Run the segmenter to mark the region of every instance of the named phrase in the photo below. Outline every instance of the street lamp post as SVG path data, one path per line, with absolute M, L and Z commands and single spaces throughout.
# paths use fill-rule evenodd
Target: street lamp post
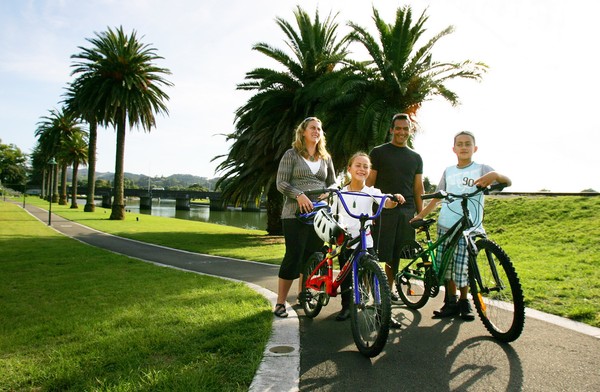
M 52 201 L 53 196 L 54 180 L 54 168 L 57 163 L 53 156 L 53 158 L 48 162 L 51 167 L 50 176 L 50 182 L 49 203 L 49 207 L 48 224 L 50 227 L 51 223 L 51 219 Z

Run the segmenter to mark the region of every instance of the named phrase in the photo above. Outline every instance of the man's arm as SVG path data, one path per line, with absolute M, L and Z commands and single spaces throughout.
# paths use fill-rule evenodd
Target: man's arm
M 416 209 L 417 213 L 420 213 L 423 209 L 423 201 L 421 197 L 424 192 L 423 180 L 422 179 L 422 174 L 416 174 L 414 178 L 413 189 L 413 195 Z
M 377 175 L 377 170 L 371 169 L 370 173 L 367 179 L 366 180 L 366 185 L 372 187 L 370 186 L 374 186 L 376 181 Z

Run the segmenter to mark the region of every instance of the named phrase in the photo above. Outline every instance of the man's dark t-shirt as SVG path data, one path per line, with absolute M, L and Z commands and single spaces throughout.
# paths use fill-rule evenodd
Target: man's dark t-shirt
M 414 192 L 413 188 L 415 175 L 423 173 L 423 162 L 420 155 L 408 147 L 400 147 L 396 146 L 391 143 L 387 143 L 376 147 L 371 151 L 370 156 L 372 168 L 378 172 L 374 186 L 379 189 L 384 193 L 401 193 L 405 198 L 407 202 L 400 207 L 415 210 Z

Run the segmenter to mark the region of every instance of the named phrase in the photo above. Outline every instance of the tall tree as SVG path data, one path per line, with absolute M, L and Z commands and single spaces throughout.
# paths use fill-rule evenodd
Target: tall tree
M 91 102 L 95 99 L 95 92 L 86 87 L 86 80 L 85 76 L 80 76 L 67 87 L 66 97 L 65 101 L 67 109 L 87 122 L 89 126 L 88 146 L 87 157 L 88 170 L 87 177 L 87 188 L 86 203 L 84 207 L 84 212 L 95 212 L 95 177 L 97 157 L 97 123 L 98 113 L 91 111 L 86 111 L 86 103 Z M 95 107 L 87 110 L 98 110 L 99 108 Z
M 87 164 L 88 150 L 88 145 L 87 140 L 88 136 L 87 132 L 82 131 L 74 134 L 67 140 L 63 141 L 59 155 L 61 161 L 65 162 L 67 166 L 72 164 L 71 204 L 70 208 L 74 209 L 78 208 L 77 201 L 77 192 L 78 170 L 80 164 Z
M 328 121 L 328 144 L 337 164 L 346 161 L 349 155 L 358 150 L 368 151 L 372 147 L 385 141 L 389 134 L 390 120 L 395 113 L 402 112 L 408 113 L 415 121 L 417 112 L 423 102 L 435 96 L 441 96 L 453 105 L 459 104 L 458 95 L 447 86 L 447 81 L 461 78 L 479 80 L 488 69 L 484 63 L 467 60 L 456 62 L 442 62 L 434 60 L 433 49 L 436 43 L 453 32 L 454 28 L 449 26 L 423 43 L 423 37 L 426 31 L 425 25 L 428 19 L 424 12 L 414 22 L 411 6 L 397 8 L 394 24 L 389 24 L 384 21 L 377 10 L 373 7 L 373 19 L 378 35 L 377 40 L 365 28 L 350 22 L 351 31 L 348 37 L 351 42 L 361 44 L 370 57 L 365 61 L 354 61 L 342 76 L 329 84 L 326 114 L 333 121 Z
M 120 27 L 114 31 L 109 28 L 107 32 L 97 33 L 95 38 L 86 39 L 92 44 L 91 48 L 78 47 L 83 51 L 71 57 L 78 60 L 73 64 L 73 75 L 77 75 L 77 82 L 74 86 L 76 93 L 86 98 L 79 101 L 77 105 L 81 113 L 97 115 L 98 124 L 114 126 L 117 134 L 114 183 L 114 198 L 110 220 L 123 220 L 125 215 L 124 194 L 124 165 L 126 125 L 140 127 L 149 133 L 156 124 L 155 113 L 169 114 L 165 103 L 169 98 L 162 88 L 173 85 L 162 76 L 170 74 L 168 69 L 156 66 L 154 62 L 163 58 L 156 54 L 156 49 L 147 44 L 142 44 L 138 39 L 135 30 L 129 36 Z
M 2 143 L 0 138 L 0 184 L 11 187 L 11 186 L 16 188 L 17 186 L 24 185 L 27 178 L 27 155 L 22 152 L 17 146 L 13 144 L 7 145 Z
M 57 198 L 60 205 L 66 205 L 66 173 L 69 162 L 61 154 L 64 145 L 69 143 L 74 136 L 79 133 L 84 132 L 76 118 L 72 113 L 63 109 L 61 110 L 51 109 L 49 115 L 41 118 L 35 133 L 38 138 L 38 142 L 43 156 L 47 159 L 46 162 L 53 158 L 57 160 L 58 165 L 57 170 L 51 171 L 54 178 L 48 182 L 54 186 L 50 193 L 53 203 Z M 58 196 L 58 183 L 57 179 L 59 170 L 62 174 L 61 179 L 61 192 Z
M 229 153 L 216 170 L 224 172 L 216 186 L 221 187 L 224 201 L 238 204 L 257 201 L 264 192 L 267 196 L 268 234 L 281 234 L 280 212 L 283 198 L 274 185 L 279 162 L 283 154 L 291 145 L 294 128 L 307 116 L 317 114 L 321 96 L 317 90 L 317 81 L 326 74 L 334 72 L 334 67 L 343 62 L 347 54 L 346 42 L 336 38 L 337 24 L 334 17 L 329 16 L 322 22 L 317 11 L 313 20 L 298 6 L 294 13 L 297 28 L 282 18 L 276 18 L 276 22 L 287 38 L 286 44 L 291 50 L 291 55 L 266 43 L 255 43 L 253 49 L 271 58 L 282 67 L 282 71 L 266 68 L 258 68 L 246 73 L 245 81 L 236 87 L 240 90 L 256 92 L 247 103 L 236 111 L 235 132 L 226 136 L 233 141 Z M 224 158 L 219 156 L 213 159 Z

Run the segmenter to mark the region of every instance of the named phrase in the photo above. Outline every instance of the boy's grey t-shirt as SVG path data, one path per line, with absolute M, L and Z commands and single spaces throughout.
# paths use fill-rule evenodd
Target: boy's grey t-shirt
M 495 169 L 487 165 L 473 162 L 464 168 L 459 168 L 455 165 L 446 168 L 437 189 L 451 193 L 460 194 L 468 193 L 476 191 L 475 180 Z M 438 226 L 443 229 L 447 230 L 462 217 L 462 209 L 460 200 L 456 200 L 451 203 L 443 201 L 438 220 Z M 472 222 L 477 230 L 483 232 L 484 230 L 482 224 L 483 220 L 484 202 L 484 194 L 482 192 L 469 200 L 468 207 Z

